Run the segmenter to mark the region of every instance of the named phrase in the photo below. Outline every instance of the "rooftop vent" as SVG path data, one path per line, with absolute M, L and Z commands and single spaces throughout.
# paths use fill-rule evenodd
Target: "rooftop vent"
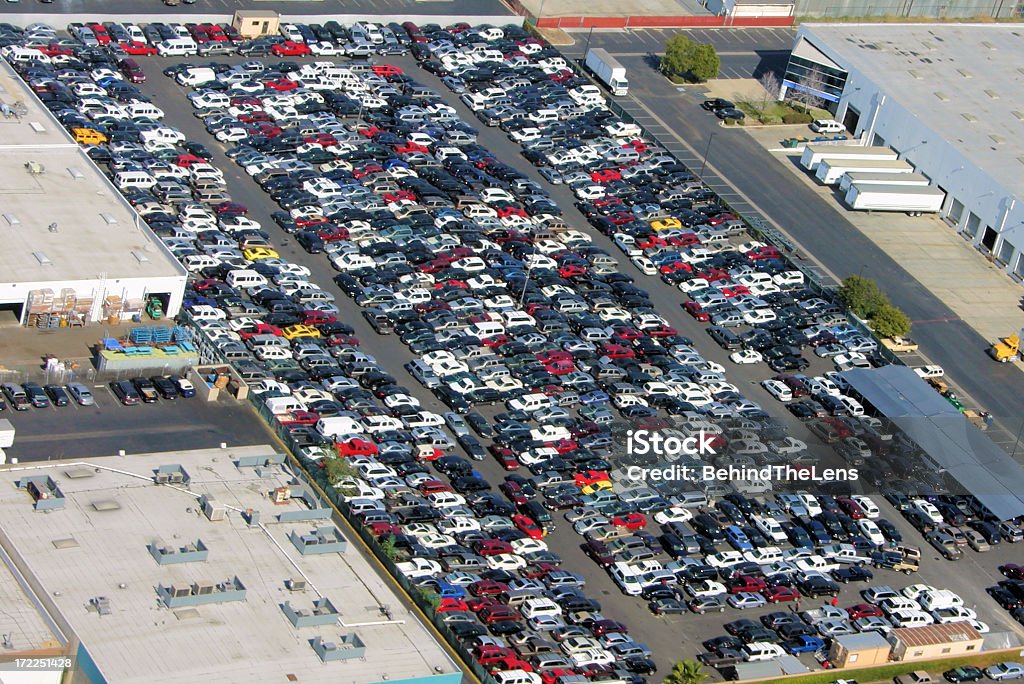
M 3 218 L 7 221 L 9 225 L 13 226 L 18 225 L 22 222 L 13 214 L 7 213 L 2 214 Z
M 52 541 L 54 547 L 59 550 L 77 548 L 80 546 L 76 539 L 70 537 L 66 538 L 56 539 Z
M 922 41 L 922 45 L 925 49 L 930 50 L 934 50 L 935 48 L 934 44 L 928 41 Z
M 989 41 L 982 41 L 981 44 L 984 47 L 990 50 L 995 50 L 997 49 L 995 45 Z
M 985 89 L 984 91 L 987 96 L 992 99 L 995 100 L 999 99 L 999 93 L 992 89 Z
M 101 212 L 100 215 L 106 224 L 110 225 L 118 223 L 118 219 L 109 213 Z
M 1005 138 L 997 134 L 989 134 L 990 139 L 998 145 L 1005 144 Z
M 136 260 L 141 264 L 147 263 L 150 261 L 146 255 L 142 251 L 136 250 L 132 250 L 131 253 Z
M 957 69 L 958 73 L 959 73 L 965 78 L 972 78 L 973 76 L 968 70 L 964 69 Z
M 54 264 L 44 252 L 32 252 L 33 256 L 39 263 L 41 265 L 45 266 Z
M 918 72 L 914 70 L 908 70 L 908 73 L 915 79 L 919 80 L 923 80 L 924 77 Z
M 119 502 L 109 499 L 105 499 L 92 502 L 93 509 L 98 512 L 107 512 L 119 510 L 121 508 Z
M 1013 116 L 1019 120 L 1024 121 L 1024 112 L 1023 112 L 1019 110 L 1013 110 L 1012 112 Z
M 935 91 L 935 95 L 940 101 L 947 102 L 949 101 L 949 97 L 944 92 L 940 91 Z
M 77 180 L 84 178 L 84 174 L 81 171 L 74 167 L 67 167 L 67 170 L 72 179 Z
M 978 120 L 976 116 L 970 113 L 961 113 L 961 116 L 967 121 L 974 124 Z
M 47 130 L 41 123 L 34 121 L 29 122 L 29 126 L 37 133 L 43 133 Z

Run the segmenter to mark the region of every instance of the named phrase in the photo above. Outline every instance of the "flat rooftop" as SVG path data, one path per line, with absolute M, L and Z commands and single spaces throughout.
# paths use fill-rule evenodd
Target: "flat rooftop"
M 993 178 L 997 179 L 1018 196 L 1024 196 L 1024 69 L 1020 57 L 1024 52 L 1024 32 L 1018 24 L 805 24 L 801 27 L 813 44 L 826 50 L 842 69 L 856 69 L 872 80 L 878 89 L 916 115 L 922 124 L 945 138 Z
M 0 245 L 0 269 L 6 282 L 41 282 L 179 276 L 187 274 L 91 160 L 5 61 L 0 60 L 0 103 L 23 115 L 0 116 Z M 41 173 L 30 172 L 29 163 L 34 162 Z
M 238 467 L 239 458 L 267 459 L 275 453 L 270 446 L 249 447 L 97 458 L 84 462 L 49 462 L 36 467 L 22 465 L 0 468 L 0 510 L 5 550 L 20 563 L 58 621 L 64 621 L 83 642 L 107 681 L 141 683 L 195 681 L 229 684 L 240 682 L 367 683 L 439 676 L 438 681 L 460 681 L 461 672 L 431 634 L 362 555 L 351 538 L 346 551 L 303 556 L 288 535 L 303 535 L 334 524 L 329 520 L 280 522 L 279 515 L 311 510 L 296 498 L 277 504 L 270 493 L 293 480 L 286 466 Z M 157 586 L 187 588 L 205 581 L 217 585 L 237 578 L 246 589 L 244 600 L 169 608 L 158 597 Z M 314 600 L 326 597 L 340 613 L 333 624 L 296 628 L 281 609 L 286 601 L 297 610 L 312 611 Z M 354 632 L 365 646 L 364 658 L 323 662 L 311 645 L 316 636 L 337 644 Z M 47 511 L 36 510 L 24 485 L 27 479 L 48 476 L 64 496 L 63 507 Z M 148 547 L 179 549 L 200 541 L 209 551 L 206 560 L 160 565 Z M 178 464 L 189 477 L 182 484 L 155 484 L 154 472 L 168 464 Z M 204 516 L 200 496 L 211 495 L 227 512 L 221 521 Z M 258 511 L 260 524 L 250 525 L 243 511 Z M 305 589 L 292 591 L 287 582 L 304 577 Z M 106 597 L 107 615 L 98 610 L 97 597 Z

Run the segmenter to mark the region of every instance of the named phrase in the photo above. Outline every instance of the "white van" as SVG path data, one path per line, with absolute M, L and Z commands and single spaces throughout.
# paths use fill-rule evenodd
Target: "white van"
M 165 115 L 161 109 L 151 104 L 142 102 L 128 104 L 123 107 L 125 112 L 132 120 L 148 119 L 156 121 L 163 119 Z
M 266 277 L 255 271 L 250 269 L 237 269 L 231 271 L 227 274 L 225 282 L 228 286 L 238 288 L 247 288 L 267 286 L 268 282 Z
M 520 611 L 524 618 L 529 619 L 541 616 L 561 616 L 563 611 L 560 606 L 550 599 L 544 598 L 534 598 L 527 601 L 520 607 Z
M 746 661 L 751 662 L 772 660 L 783 656 L 785 653 L 781 647 L 775 644 L 767 642 L 753 642 L 748 644 L 743 645 L 742 649 Z
M 342 416 L 322 417 L 316 424 L 316 428 L 319 433 L 327 437 L 336 437 L 344 435 L 358 435 L 364 432 L 363 428 L 358 421 L 350 417 Z
M 846 129 L 842 124 L 834 120 L 828 119 L 814 120 L 810 125 L 811 130 L 818 133 L 843 133 Z
M 928 611 L 946 608 L 953 608 L 963 606 L 963 599 L 957 594 L 949 590 L 924 591 L 917 599 L 923 610 Z
M 208 67 L 195 67 L 184 70 L 175 77 L 176 82 L 180 85 L 187 86 L 195 86 L 213 82 L 217 80 L 216 74 L 212 68 Z
M 893 624 L 899 628 L 917 627 L 926 626 L 934 623 L 934 619 L 929 614 L 922 611 L 912 610 L 902 610 L 889 613 L 888 618 Z
M 284 397 L 272 397 L 265 400 L 266 407 L 275 415 L 280 415 L 301 410 L 305 410 L 305 406 L 295 398 L 290 396 Z
M 157 180 L 149 173 L 142 171 L 122 171 L 115 174 L 114 178 L 114 182 L 120 190 L 139 189 L 145 190 L 150 188 L 156 184 Z
M 159 56 L 177 56 L 196 55 L 198 52 L 198 45 L 193 39 L 175 38 L 174 39 L 164 40 L 156 45 Z

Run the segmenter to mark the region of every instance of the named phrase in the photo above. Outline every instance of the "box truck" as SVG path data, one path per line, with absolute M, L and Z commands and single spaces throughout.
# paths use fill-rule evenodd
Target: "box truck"
M 6 419 L 0 419 L 0 448 L 8 448 L 13 446 L 15 436 L 16 432 L 14 427 L 10 421 Z
M 849 171 L 842 176 L 839 182 L 839 189 L 844 196 L 854 182 L 860 185 L 897 185 L 926 186 L 930 184 L 929 178 L 919 173 L 894 173 L 874 171 Z
M 911 173 L 915 170 L 907 161 L 895 159 L 865 159 L 861 160 L 826 157 L 819 162 L 815 174 L 816 178 L 825 185 L 837 185 L 844 174 L 853 171 L 900 174 L 905 173 Z
M 824 157 L 855 159 L 898 159 L 897 153 L 887 147 L 851 145 L 841 145 L 807 144 L 801 156 L 801 166 L 809 171 L 816 171 L 818 165 Z
M 927 212 L 933 213 L 941 210 L 946 194 L 937 188 L 930 186 L 871 185 L 861 186 L 853 184 L 844 198 L 847 205 L 856 210 L 883 211 L 899 211 L 914 216 Z
M 590 48 L 586 54 L 585 63 L 586 68 L 594 74 L 608 89 L 614 96 L 625 96 L 628 92 L 628 81 L 626 75 L 626 69 L 606 50 L 602 48 Z

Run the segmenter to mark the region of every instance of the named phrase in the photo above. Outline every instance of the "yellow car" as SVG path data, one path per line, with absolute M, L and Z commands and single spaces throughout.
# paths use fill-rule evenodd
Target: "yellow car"
M 109 140 L 106 135 L 91 128 L 78 127 L 70 129 L 76 143 L 87 145 L 95 145 L 105 143 Z
M 243 250 L 242 254 L 244 259 L 248 261 L 257 261 L 265 259 L 279 258 L 279 254 L 273 249 L 265 247 L 251 247 Z
M 683 227 L 682 222 L 675 218 L 668 217 L 670 218 L 658 219 L 650 222 L 651 227 L 656 231 L 671 229 L 678 229 Z
M 282 330 L 282 335 L 288 340 L 305 337 L 312 338 L 320 338 L 321 334 L 319 330 L 313 326 L 301 324 L 291 326 L 287 327 Z
M 581 490 L 584 495 L 587 495 L 597 493 L 597 492 L 607 490 L 612 490 L 612 483 L 607 480 L 602 480 L 585 485 Z

